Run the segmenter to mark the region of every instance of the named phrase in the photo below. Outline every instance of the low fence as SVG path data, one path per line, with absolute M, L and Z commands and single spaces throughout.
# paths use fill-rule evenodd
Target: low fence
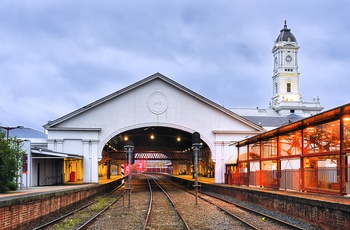
M 61 185 L 63 184 L 62 179 L 63 176 L 61 175 L 59 176 L 49 176 L 45 178 L 45 185 Z
M 170 167 L 146 167 L 144 170 L 145 173 L 163 173 L 172 174 L 172 168 Z

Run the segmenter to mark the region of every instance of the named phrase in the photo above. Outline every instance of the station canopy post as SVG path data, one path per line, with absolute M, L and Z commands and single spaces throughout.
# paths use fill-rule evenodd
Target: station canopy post
M 131 165 L 134 164 L 134 151 L 133 153 L 134 147 L 134 143 L 132 141 L 128 141 L 124 147 L 125 151 L 126 149 L 126 154 L 127 164 L 128 164 L 130 168 L 129 167 L 128 184 L 128 188 L 124 188 L 127 190 L 128 190 L 128 208 L 130 208 L 131 192 Z
M 194 132 L 192 136 L 193 156 L 194 154 L 193 160 L 194 158 L 194 179 L 195 197 L 195 203 L 197 206 L 198 202 L 198 187 L 201 185 L 198 185 L 198 160 L 199 156 L 200 140 L 200 135 L 198 132 Z

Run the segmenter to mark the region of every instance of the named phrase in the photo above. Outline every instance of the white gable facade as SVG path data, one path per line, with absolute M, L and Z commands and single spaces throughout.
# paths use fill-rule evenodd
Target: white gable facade
M 102 151 L 107 142 L 112 138 L 122 132 L 138 128 L 154 126 L 176 128 L 190 133 L 199 132 L 201 136 L 201 140 L 209 146 L 212 158 L 215 163 L 215 183 L 224 183 L 225 164 L 231 156 L 236 154 L 236 149 L 231 143 L 244 139 L 247 135 L 251 136 L 263 132 L 262 128 L 248 121 L 229 110 L 195 93 L 161 74 L 157 73 L 136 83 L 81 108 L 75 111 L 44 125 L 48 135 L 48 148 L 60 152 L 74 153 L 83 157 L 83 183 L 98 183 L 98 162 L 102 157 Z

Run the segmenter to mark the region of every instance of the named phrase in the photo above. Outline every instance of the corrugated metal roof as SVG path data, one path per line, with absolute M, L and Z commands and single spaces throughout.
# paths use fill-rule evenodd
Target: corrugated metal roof
M 230 108 L 231 111 L 241 116 L 261 116 L 268 117 L 266 116 L 275 117 L 280 117 L 281 115 L 277 113 L 274 109 L 268 108 L 260 108 L 256 107 L 258 108 Z
M 225 164 L 228 165 L 236 165 L 237 163 L 238 157 L 236 153 L 235 155 L 231 156 L 227 161 Z
M 242 116 L 246 119 L 258 125 L 260 125 L 263 127 L 280 127 L 284 125 L 289 124 L 302 119 L 301 117 L 297 116 L 289 116 L 285 117 L 279 116 L 280 117 L 264 116 Z
M 66 153 L 53 151 L 48 149 L 34 148 L 32 148 L 31 151 L 33 153 L 41 155 L 42 156 L 34 156 L 31 158 L 37 158 L 35 159 L 44 158 L 52 157 L 59 158 L 68 158 L 83 159 L 83 156 L 82 156 L 75 154 Z
M 26 138 L 42 138 L 46 139 L 47 137 L 48 136 L 44 133 L 30 128 L 20 127 L 18 128 L 10 129 L 9 132 L 9 137 L 15 137 L 19 139 Z M 2 128 L 1 129 L 1 130 L 7 133 L 7 130 Z

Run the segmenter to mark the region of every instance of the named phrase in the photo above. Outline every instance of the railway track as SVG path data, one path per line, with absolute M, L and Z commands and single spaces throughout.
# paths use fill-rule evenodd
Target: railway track
M 110 207 L 110 206 L 121 198 L 125 192 L 120 185 L 109 193 L 75 209 L 57 217 L 41 225 L 34 228 L 34 230 L 51 229 L 82 229 L 89 224 L 102 213 Z
M 279 226 L 281 230 L 282 229 L 305 229 L 304 227 L 293 224 L 281 219 L 272 216 L 262 212 L 244 206 L 239 204 L 238 203 L 217 194 L 211 194 L 203 192 L 200 192 L 199 198 L 215 206 L 234 218 L 238 219 L 253 229 L 274 229 Z M 187 192 L 194 196 L 196 196 L 193 190 L 189 190 L 179 185 L 174 183 L 174 187 L 175 185 Z M 170 182 L 168 183 L 173 183 L 167 179 L 164 179 Z
M 147 213 L 143 230 L 150 229 L 190 229 L 190 227 L 176 207 L 176 206 L 170 197 L 166 192 L 154 178 L 147 177 L 148 185 L 149 185 L 150 197 L 149 208 Z M 160 218 L 156 215 L 162 215 L 163 218 Z
M 214 195 L 212 194 L 203 193 L 198 197 L 216 206 L 226 212 L 227 214 L 239 219 L 241 218 L 239 213 L 242 213 L 236 211 L 237 208 L 247 212 L 250 213 L 256 217 L 256 222 L 251 224 L 252 220 L 247 221 L 243 219 L 241 220 L 248 223 L 247 224 L 252 226 L 255 229 L 261 229 L 262 224 L 263 225 L 268 225 L 271 223 L 272 227 L 279 226 L 284 229 L 292 229 L 301 230 L 305 228 L 286 222 L 287 221 L 285 221 L 266 214 L 243 206 L 236 203 Z
M 114 192 L 103 198 L 104 202 L 103 207 L 93 213 L 86 211 L 96 204 L 87 205 L 84 209 L 74 211 L 59 220 L 51 221 L 47 224 L 35 229 L 144 229 L 241 229 L 304 229 L 299 227 L 280 222 L 273 217 L 268 216 L 262 213 L 253 213 L 255 210 L 249 210 L 237 207 L 238 205 L 221 197 L 214 197 L 213 194 L 207 194 L 201 193 L 198 197 L 198 204 L 195 203 L 195 198 L 193 192 L 178 185 L 165 178 L 161 175 L 133 175 L 132 189 L 130 194 L 131 202 L 130 206 L 125 205 L 125 199 L 129 198 L 125 190 L 119 187 Z M 71 226 L 57 224 L 66 222 L 73 222 L 76 224 Z M 80 218 L 80 216 L 85 216 L 85 218 Z
M 156 176 L 159 184 L 164 187 L 164 188 L 175 201 L 177 204 L 185 202 L 188 204 L 179 209 L 180 213 L 183 213 L 184 218 L 189 222 L 190 229 L 253 229 L 262 229 L 253 225 L 248 221 L 235 215 L 220 207 L 214 203 L 199 197 L 198 205 L 195 204 L 194 194 L 187 191 L 176 184 L 166 179 L 161 176 Z M 205 213 L 207 215 L 202 215 Z

